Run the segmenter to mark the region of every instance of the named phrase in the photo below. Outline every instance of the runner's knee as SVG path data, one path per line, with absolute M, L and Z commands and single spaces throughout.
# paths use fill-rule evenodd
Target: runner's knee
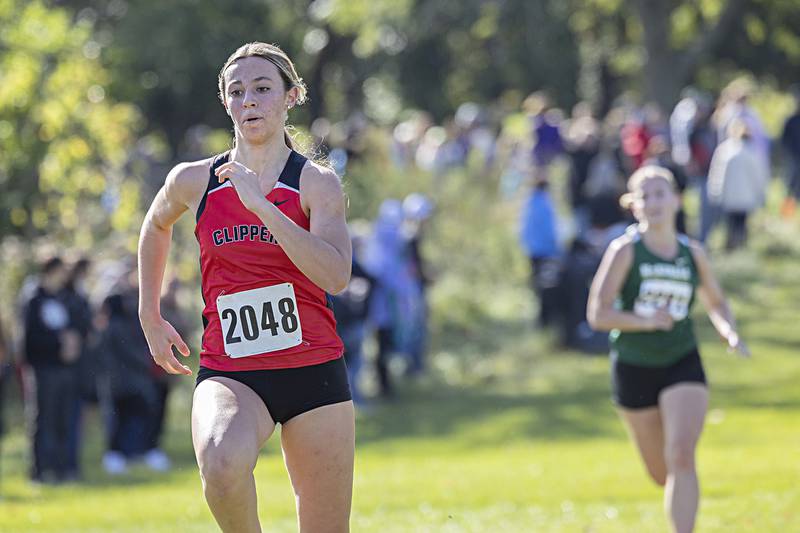
M 252 473 L 252 465 L 238 454 L 218 446 L 208 445 L 198 453 L 198 463 L 203 484 L 206 490 L 223 491 L 234 487 L 243 480 L 248 478 Z
M 689 442 L 676 441 L 672 443 L 668 443 L 665 449 L 665 459 L 669 471 L 682 471 L 693 470 L 695 465 L 695 453 L 694 446 Z

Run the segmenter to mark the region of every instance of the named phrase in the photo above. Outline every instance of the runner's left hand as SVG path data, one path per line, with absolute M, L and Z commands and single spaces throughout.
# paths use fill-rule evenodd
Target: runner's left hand
M 749 348 L 740 338 L 737 332 L 731 331 L 728 335 L 726 339 L 729 353 L 735 353 L 741 357 L 748 358 L 752 355 Z

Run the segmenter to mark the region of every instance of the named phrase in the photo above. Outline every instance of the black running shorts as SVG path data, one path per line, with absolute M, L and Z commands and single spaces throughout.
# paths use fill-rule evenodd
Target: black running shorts
M 647 367 L 629 364 L 621 361 L 612 355 L 611 373 L 612 395 L 614 403 L 621 407 L 628 409 L 639 409 L 657 406 L 660 393 L 668 387 L 680 383 L 695 383 L 708 384 L 699 353 L 696 348 L 673 364 L 666 367 Z
M 294 417 L 319 407 L 351 400 L 351 395 L 346 366 L 342 357 L 322 364 L 296 368 L 246 371 L 221 371 L 200 367 L 197 378 L 196 386 L 208 378 L 217 376 L 229 378 L 248 386 L 262 399 L 274 422 L 283 424 Z

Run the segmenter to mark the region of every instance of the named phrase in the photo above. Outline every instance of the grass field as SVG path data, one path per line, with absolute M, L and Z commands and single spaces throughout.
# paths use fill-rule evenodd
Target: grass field
M 666 532 L 659 489 L 649 482 L 610 404 L 606 358 L 553 351 L 546 337 L 528 327 L 527 293 L 510 287 L 506 300 L 512 308 L 506 319 L 491 323 L 473 338 L 444 333 L 434 340 L 433 375 L 429 381 L 402 385 L 398 399 L 359 417 L 352 529 L 357 532 Z M 705 320 L 698 320 L 707 373 L 712 386 L 711 409 L 698 453 L 703 497 L 697 530 L 701 532 L 800 532 L 800 319 L 797 252 L 778 245 L 765 245 L 753 252 L 714 257 L 755 357 L 746 361 L 728 355 L 712 335 Z M 0 532 L 184 532 L 217 530 L 203 499 L 188 434 L 189 382 L 172 396 L 166 447 L 177 466 L 171 473 L 156 475 L 138 466 L 125 478 L 111 478 L 100 470 L 101 441 L 97 413 L 87 416 L 86 482 L 56 487 L 34 487 L 26 481 L 27 450 L 18 412 L 7 413 L 13 427 L 3 440 L 0 487 Z M 275 437 L 266 448 L 256 470 L 262 523 L 266 531 L 295 531 L 293 499 Z

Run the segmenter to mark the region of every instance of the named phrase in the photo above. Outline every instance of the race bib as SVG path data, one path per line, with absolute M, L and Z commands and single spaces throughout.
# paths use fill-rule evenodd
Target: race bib
M 692 294 L 692 284 L 681 281 L 658 279 L 649 279 L 642 282 L 640 286 L 640 292 L 634 304 L 634 313 L 639 316 L 646 317 L 652 316 L 660 307 L 668 311 L 675 321 L 684 320 L 688 315 L 690 302 Z
M 225 351 L 227 355 L 233 358 L 239 358 L 281 350 L 299 345 L 302 341 L 302 333 L 293 286 L 290 282 L 277 285 L 222 295 L 217 298 L 217 308 L 221 323 Z

